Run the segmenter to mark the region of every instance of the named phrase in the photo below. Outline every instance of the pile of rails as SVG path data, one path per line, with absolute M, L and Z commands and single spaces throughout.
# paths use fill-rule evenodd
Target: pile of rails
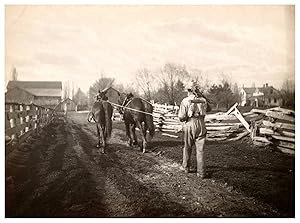
M 164 132 L 168 132 L 163 134 L 177 138 L 177 136 L 167 133 L 176 133 L 182 130 L 182 126 L 177 116 L 179 108 L 179 106 L 171 106 L 166 104 L 164 105 L 159 104 L 155 103 L 154 105 L 153 103 L 153 120 L 157 130 Z
M 237 118 L 236 116 L 232 114 L 223 113 L 219 113 L 206 115 L 205 120 L 207 132 L 207 140 L 216 141 L 222 141 L 226 140 L 230 141 L 234 140 L 238 140 L 245 136 L 249 134 L 249 132 Z
M 252 123 L 252 127 L 251 136 L 254 144 L 261 146 L 267 145 L 271 145 L 283 152 L 293 154 L 295 153 L 295 112 L 292 110 L 285 109 L 278 107 L 269 109 L 265 110 L 253 109 L 252 108 L 251 113 L 261 115 L 264 117 L 257 121 Z
M 227 141 L 238 140 L 250 133 L 254 144 L 260 146 L 271 145 L 283 152 L 286 153 L 294 154 L 295 148 L 295 112 L 291 110 L 285 109 L 279 107 L 267 109 L 265 110 L 253 109 L 249 112 L 242 114 L 242 115 L 231 113 L 233 107 L 236 111 L 235 112 L 239 113 L 236 103 L 228 112 L 224 113 L 220 112 L 215 114 L 210 114 L 206 115 L 205 120 L 207 131 L 207 139 L 214 141 Z M 177 106 L 156 105 L 154 107 L 153 117 L 157 129 L 165 135 L 177 138 L 178 136 L 171 133 L 177 133 L 182 131 L 182 125 L 177 116 L 179 107 Z
M 243 124 L 239 122 L 235 115 L 223 113 L 219 113 L 206 115 L 205 119 L 207 130 L 207 139 L 215 141 L 230 140 L 237 140 L 245 136 L 250 133 L 243 127 Z M 182 124 L 179 120 L 177 116 L 179 107 L 177 106 L 170 106 L 154 104 L 154 110 L 153 114 L 154 122 L 158 131 L 165 132 L 162 134 L 177 138 L 178 136 L 170 134 L 168 133 L 177 133 L 182 131 Z

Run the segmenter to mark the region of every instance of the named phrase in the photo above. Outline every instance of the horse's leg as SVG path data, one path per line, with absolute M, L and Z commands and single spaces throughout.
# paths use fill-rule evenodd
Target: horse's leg
M 99 124 L 97 122 L 96 125 L 97 129 L 97 133 L 98 141 L 97 148 L 101 147 L 100 134 Z
M 143 127 L 143 133 L 145 138 L 147 139 L 147 131 L 148 127 L 146 122 L 144 122 Z
M 138 144 L 137 137 L 135 132 L 136 124 L 133 124 L 130 129 L 131 129 L 131 132 L 133 140 L 133 145 L 137 145 Z
M 128 144 L 131 148 L 132 144 L 132 141 L 130 131 L 130 124 L 129 123 L 125 123 L 126 130 L 126 134 L 128 138 Z
M 101 130 L 101 135 L 103 147 L 101 152 L 104 154 L 106 149 L 106 139 L 105 126 L 103 125 L 100 126 Z
M 140 130 L 140 131 L 142 138 L 143 142 L 142 147 L 143 154 L 144 153 L 146 152 L 147 144 L 146 138 L 144 134 L 143 126 L 142 126 L 141 122 L 137 121 L 136 123 L 138 127 Z

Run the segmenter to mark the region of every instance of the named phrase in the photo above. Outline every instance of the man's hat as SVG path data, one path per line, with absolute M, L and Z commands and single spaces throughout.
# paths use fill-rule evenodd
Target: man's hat
M 189 90 L 193 90 L 195 86 L 195 82 L 193 81 L 189 81 L 185 86 L 185 90 L 188 91 Z

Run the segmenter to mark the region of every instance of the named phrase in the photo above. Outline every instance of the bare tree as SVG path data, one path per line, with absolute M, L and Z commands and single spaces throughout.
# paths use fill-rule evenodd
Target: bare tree
M 105 77 L 104 74 L 101 74 L 101 76 L 91 87 L 90 85 L 89 92 L 89 105 L 91 105 L 92 104 L 94 100 L 94 96 L 96 95 L 98 91 L 101 91 L 108 87 L 113 86 L 113 84 L 115 80 L 114 78 Z
M 11 74 L 12 78 L 13 81 L 17 81 L 18 79 L 18 73 L 15 66 L 14 68 L 13 66 Z
M 88 102 L 88 97 L 79 87 L 73 98 L 73 100 L 78 106 L 78 110 L 82 110 L 87 108 Z
M 193 69 L 189 71 L 189 79 L 194 81 L 200 88 L 202 92 L 208 92 L 210 88 L 210 81 L 206 75 L 204 75 L 202 71 L 198 69 Z
M 176 100 L 176 93 L 178 93 L 176 90 L 176 86 L 182 86 L 181 84 L 177 84 L 179 80 L 180 81 L 190 76 L 185 66 L 183 66 L 171 63 L 167 63 L 161 70 L 161 77 L 158 79 L 160 80 L 162 89 L 161 92 L 168 101 L 169 104 L 175 104 Z
M 74 98 L 75 86 L 74 88 L 74 83 L 72 80 L 71 89 L 71 97 L 72 101 Z
M 139 69 L 136 73 L 135 77 L 136 77 L 138 87 L 139 87 L 142 89 L 145 99 L 150 100 L 152 99 L 154 90 L 155 79 L 154 75 L 150 72 L 150 70 L 143 68 L 144 69 Z
M 69 81 L 65 81 L 63 85 L 63 100 L 69 98 L 70 96 L 70 82 Z
M 131 84 L 128 84 L 123 87 L 124 91 L 124 93 L 132 93 L 134 96 L 139 97 L 140 96 L 139 93 L 135 87 Z
M 286 79 L 283 83 L 281 89 L 281 94 L 283 98 L 283 106 L 285 107 L 294 109 L 295 107 L 295 82 L 294 80 Z

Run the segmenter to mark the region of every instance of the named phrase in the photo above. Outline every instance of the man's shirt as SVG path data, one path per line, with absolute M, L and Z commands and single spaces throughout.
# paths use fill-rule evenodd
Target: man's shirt
M 190 95 L 182 100 L 179 110 L 178 116 L 181 122 L 182 121 L 187 121 L 188 119 L 188 118 L 204 116 L 206 115 L 207 103 L 205 99 L 203 97 L 199 98 L 198 98 L 194 95 Z M 192 101 L 194 100 L 195 102 Z

